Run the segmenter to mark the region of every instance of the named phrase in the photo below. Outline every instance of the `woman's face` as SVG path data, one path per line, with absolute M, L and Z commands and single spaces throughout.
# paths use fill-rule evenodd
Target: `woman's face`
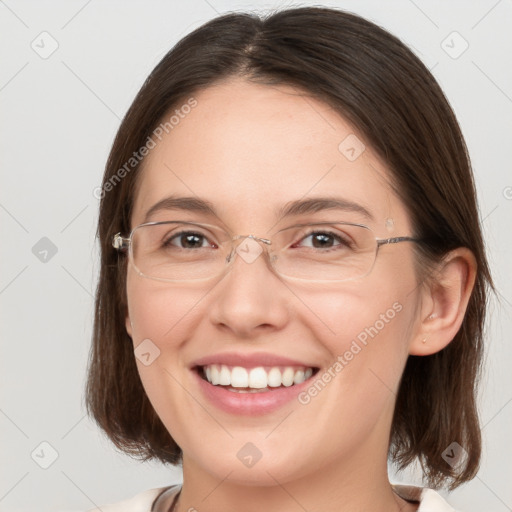
M 412 243 L 382 245 L 372 271 L 364 277 L 346 282 L 311 282 L 286 280 L 271 271 L 265 251 L 258 255 L 254 246 L 248 247 L 255 259 L 236 256 L 229 271 L 221 278 L 198 282 L 165 283 L 140 276 L 130 264 L 128 268 L 127 292 L 129 308 L 126 326 L 139 355 L 137 363 L 144 388 L 159 417 L 184 453 L 184 468 L 194 468 L 216 478 L 254 484 L 284 482 L 335 467 L 357 473 L 363 460 L 385 470 L 390 425 L 399 381 L 415 334 L 420 300 L 413 263 Z M 343 221 L 368 225 L 379 238 L 411 235 L 411 225 L 403 205 L 390 188 L 388 171 L 352 127 L 329 107 L 286 86 L 272 87 L 235 80 L 207 89 L 196 95 L 197 105 L 172 126 L 147 156 L 134 203 L 132 228 L 146 221 L 185 220 L 228 227 L 231 233 L 271 238 L 278 229 L 300 223 Z M 246 371 L 253 383 L 293 378 L 302 381 L 301 370 L 313 369 L 317 372 L 306 381 L 290 386 L 234 390 L 207 382 L 200 374 L 213 362 L 237 385 L 243 386 Z M 154 204 L 170 196 L 207 200 L 216 213 L 175 208 L 155 211 L 148 220 L 145 215 Z M 296 201 L 306 201 L 316 198 L 338 199 L 360 207 L 318 208 L 283 218 L 278 211 Z

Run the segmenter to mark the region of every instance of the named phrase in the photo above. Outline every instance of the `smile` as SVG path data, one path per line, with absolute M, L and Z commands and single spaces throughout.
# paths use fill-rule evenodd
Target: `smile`
M 246 415 L 256 417 L 272 413 L 287 405 L 295 402 L 299 393 L 307 388 L 320 370 L 320 364 L 311 364 L 312 358 L 295 359 L 282 355 L 265 352 L 244 353 L 239 351 L 224 352 L 206 355 L 191 362 L 189 366 L 200 395 L 211 405 L 231 415 Z
M 260 366 L 251 368 L 246 368 L 242 366 L 233 366 L 214 364 L 199 367 L 199 372 L 202 378 L 214 386 L 221 386 L 233 392 L 244 393 L 267 392 L 282 387 L 290 387 L 301 383 L 308 379 L 315 373 L 315 369 L 310 367 L 277 366 L 269 367 Z

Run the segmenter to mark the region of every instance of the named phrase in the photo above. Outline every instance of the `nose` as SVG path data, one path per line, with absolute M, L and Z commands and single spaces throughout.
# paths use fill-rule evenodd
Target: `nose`
M 266 244 L 258 242 L 254 237 L 247 237 L 241 241 L 231 255 L 233 260 L 227 273 L 215 288 L 211 303 L 210 314 L 210 321 L 219 329 L 230 332 L 238 338 L 253 338 L 264 332 L 282 329 L 289 322 L 289 313 L 290 293 L 279 277 L 271 269 L 266 252 L 263 248 Z

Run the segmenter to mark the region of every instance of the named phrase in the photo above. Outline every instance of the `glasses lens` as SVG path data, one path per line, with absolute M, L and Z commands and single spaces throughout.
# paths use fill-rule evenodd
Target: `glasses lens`
M 367 226 L 339 223 L 324 223 L 320 224 L 296 226 L 282 230 L 276 236 L 274 250 L 278 253 L 272 261 L 277 272 L 288 277 L 309 280 L 342 281 L 361 277 L 370 272 L 375 260 L 377 245 L 373 232 Z
M 342 223 L 322 223 L 295 226 L 281 230 L 272 239 L 272 245 L 268 247 L 272 255 L 270 260 L 277 273 L 293 278 L 311 281 L 343 281 L 361 277 L 369 273 L 375 261 L 377 245 L 373 232 L 366 226 Z M 142 225 L 136 228 L 132 234 L 131 253 L 133 263 L 138 272 L 144 276 L 162 281 L 187 281 L 207 279 L 220 275 L 226 268 L 230 236 L 218 227 L 185 222 L 171 221 Z
M 180 222 L 167 222 L 143 225 L 135 229 L 132 236 L 132 252 L 133 264 L 140 274 L 150 278 L 167 281 L 173 281 L 203 279 L 217 275 L 222 271 L 225 265 L 225 258 L 222 246 L 226 240 L 226 236 L 220 229 L 192 223 Z

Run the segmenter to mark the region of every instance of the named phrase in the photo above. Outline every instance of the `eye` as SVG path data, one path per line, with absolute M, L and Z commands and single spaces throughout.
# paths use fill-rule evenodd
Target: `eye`
M 293 246 L 308 247 L 319 249 L 329 249 L 341 246 L 346 247 L 351 247 L 350 239 L 346 236 L 344 237 L 340 234 L 327 231 L 323 231 L 312 231 L 305 236 L 296 244 Z
M 205 235 L 198 232 L 188 231 L 182 231 L 164 240 L 163 245 L 164 247 L 169 248 L 172 246 L 177 247 L 183 249 L 197 249 L 207 247 L 216 247 L 213 243 L 209 242 Z

